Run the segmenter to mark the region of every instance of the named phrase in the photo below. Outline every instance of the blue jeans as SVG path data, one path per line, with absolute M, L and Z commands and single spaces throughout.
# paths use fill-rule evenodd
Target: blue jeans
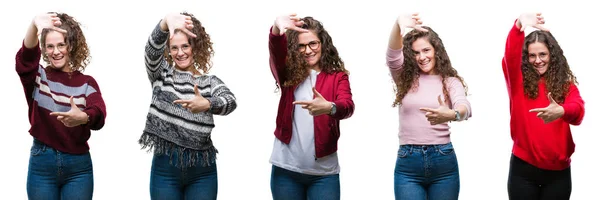
M 81 154 L 67 154 L 54 149 L 35 139 L 31 148 L 29 164 L 27 180 L 27 195 L 30 200 L 45 200 L 74 199 L 91 200 L 93 192 L 93 171 L 91 157 L 89 153 Z
M 458 200 L 460 184 L 459 177 L 459 172 L 457 160 L 452 143 L 438 145 L 400 145 L 395 169 L 394 182 L 395 199 L 406 200 Z
M 339 174 L 320 176 L 303 174 L 287 170 L 273 165 L 272 167 L 271 182 L 271 189 L 273 200 L 340 200 L 340 187 Z
M 152 163 L 151 173 L 150 188 L 151 200 L 213 200 L 217 199 L 218 182 L 217 179 L 217 170 L 216 163 L 212 163 L 208 166 L 203 167 L 198 161 L 194 167 L 181 167 L 170 164 L 170 160 L 168 155 L 154 155 Z M 173 155 L 173 161 L 177 160 L 177 155 Z

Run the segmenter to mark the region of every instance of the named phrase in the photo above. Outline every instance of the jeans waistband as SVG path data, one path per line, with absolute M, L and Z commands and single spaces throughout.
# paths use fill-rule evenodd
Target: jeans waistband
M 400 148 L 407 148 L 413 150 L 420 150 L 435 149 L 439 149 L 443 146 L 451 146 L 452 144 L 452 142 L 450 142 L 446 144 L 434 144 L 428 145 L 412 144 L 408 144 L 400 145 Z

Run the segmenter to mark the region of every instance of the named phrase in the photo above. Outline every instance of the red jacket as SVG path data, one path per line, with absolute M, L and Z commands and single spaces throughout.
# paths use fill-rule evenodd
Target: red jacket
M 514 24 L 507 38 L 505 53 L 502 64 L 510 100 L 510 113 L 511 117 L 510 124 L 511 136 L 514 142 L 512 151 L 514 155 L 539 168 L 549 170 L 563 170 L 570 166 L 570 158 L 574 151 L 575 145 L 573 141 L 570 129 L 570 124 L 575 125 L 579 125 L 582 121 L 584 114 L 584 103 L 576 86 L 571 84 L 565 100 L 561 105 L 564 109 L 564 113 L 563 117 L 547 124 L 541 119 L 537 117 L 535 112 L 529 112 L 530 109 L 547 107 L 550 103 L 545 86 L 545 79 L 541 79 L 538 86 L 539 90 L 539 96 L 535 99 L 530 99 L 525 95 L 521 67 L 521 58 L 524 41 L 524 33 L 519 30 Z
M 354 113 L 354 104 L 352 99 L 352 95 L 349 83 L 349 78 L 347 74 L 343 72 L 328 73 L 320 72 L 317 77 L 315 88 L 326 100 L 336 103 L 336 114 L 331 116 L 326 114 L 314 117 L 314 127 L 315 147 L 316 157 L 319 158 L 329 155 L 337 151 L 337 142 L 340 135 L 339 124 L 339 120 L 348 118 Z M 286 35 L 279 36 L 270 34 L 269 39 L 270 61 L 270 68 L 277 83 L 281 88 L 281 94 L 276 121 L 276 128 L 274 133 L 276 138 L 288 145 L 292 136 L 292 126 L 294 106 L 293 104 L 294 98 L 294 92 L 297 86 L 284 87 L 283 84 L 286 80 L 285 74 L 286 66 L 287 44 Z

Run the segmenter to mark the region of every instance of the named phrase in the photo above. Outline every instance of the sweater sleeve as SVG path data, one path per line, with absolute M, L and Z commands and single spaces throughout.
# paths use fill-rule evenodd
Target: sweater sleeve
M 450 80 L 449 87 L 450 85 L 449 94 L 452 105 L 452 108 L 455 108 L 460 105 L 464 105 L 467 109 L 466 115 L 464 116 L 463 120 L 467 120 L 468 119 L 472 116 L 471 105 L 469 101 L 467 100 L 464 87 L 458 78 L 452 78 L 448 80 Z
M 522 50 L 524 42 L 524 33 L 520 31 L 514 23 L 508 35 L 505 48 L 505 53 L 503 59 L 502 66 L 509 95 L 512 95 L 512 88 L 518 87 L 522 87 L 522 83 L 521 60 Z
M 386 63 L 390 71 L 392 77 L 395 83 L 399 82 L 400 81 L 398 76 L 402 68 L 404 60 L 403 49 L 399 49 L 395 50 L 388 47 L 386 54 Z
M 272 34 L 270 29 L 269 34 L 269 47 L 270 57 L 269 62 L 271 71 L 277 84 L 280 86 L 286 81 L 285 72 L 286 65 L 287 47 L 287 40 L 285 34 L 281 35 L 276 35 Z
M 568 93 L 562 106 L 564 110 L 564 114 L 562 118 L 567 123 L 574 125 L 580 125 L 583 119 L 585 112 L 584 106 L 584 102 L 577 87 L 573 83 L 569 89 Z
M 227 115 L 234 111 L 237 107 L 236 99 L 234 95 L 224 83 L 224 82 L 217 77 L 213 75 L 210 80 L 211 90 L 211 97 L 208 99 L 210 103 L 210 108 L 209 112 L 213 114 L 220 115 Z
M 163 70 L 161 70 L 170 67 L 164 56 L 165 47 L 169 34 L 169 32 L 162 31 L 160 28 L 160 21 L 154 29 L 152 33 L 148 39 L 147 43 L 145 47 L 145 63 L 148 76 L 151 83 L 161 78 Z
M 39 43 L 35 48 L 28 49 L 30 48 L 25 47 L 24 42 L 19 50 L 16 55 L 16 71 L 19 76 L 29 105 L 31 105 L 33 99 L 32 95 L 36 85 L 35 81 L 37 72 L 40 68 L 41 51 L 39 47 Z
M 351 90 L 349 82 L 349 77 L 346 73 L 342 72 L 336 72 L 342 76 L 337 79 L 338 81 L 337 91 L 336 92 L 334 101 L 333 101 L 336 105 L 336 113 L 332 117 L 339 120 L 348 118 L 352 116 L 355 108 L 354 101 L 353 103 Z
M 86 101 L 86 106 L 83 111 L 88 115 L 89 119 L 87 126 L 92 130 L 99 130 L 103 127 L 105 123 L 106 113 L 106 107 L 99 87 L 96 81 L 90 76 L 88 83 L 88 87 L 86 91 L 85 97 Z

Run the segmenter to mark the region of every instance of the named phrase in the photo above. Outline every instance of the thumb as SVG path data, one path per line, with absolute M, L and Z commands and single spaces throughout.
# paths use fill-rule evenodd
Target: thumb
M 175 28 L 169 27 L 169 39 L 172 39 L 174 35 L 175 30 L 173 29 Z
M 315 96 L 319 98 L 323 98 L 324 99 L 322 95 L 317 91 L 315 87 L 311 88 L 313 89 L 313 92 Z
M 70 98 L 70 103 L 72 108 L 74 109 L 78 109 L 77 105 L 75 104 L 72 95 Z
M 194 87 L 194 92 L 196 96 L 201 96 L 197 86 L 197 84 L 195 84 Z
M 552 93 L 548 93 L 548 99 L 549 99 L 551 104 L 558 104 L 556 102 L 553 98 L 551 94 Z
M 441 95 L 438 95 L 438 102 L 440 106 L 444 106 L 445 104 L 441 97 Z

